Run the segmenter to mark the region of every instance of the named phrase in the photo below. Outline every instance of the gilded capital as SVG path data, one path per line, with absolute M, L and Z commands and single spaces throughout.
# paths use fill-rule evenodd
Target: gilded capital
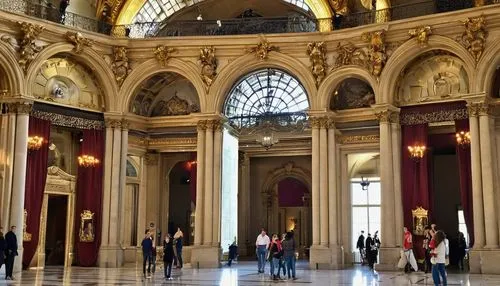
M 380 123 L 390 123 L 391 115 L 392 112 L 389 110 L 383 110 L 375 113 L 375 115 L 377 119 Z
M 207 128 L 207 121 L 205 120 L 200 120 L 199 122 L 198 120 L 197 126 L 197 130 L 200 131 L 205 131 Z
M 492 106 L 485 102 L 481 103 L 480 102 L 477 106 L 478 110 L 478 115 L 480 116 L 491 115 L 493 110 Z
M 321 118 L 319 117 L 312 117 L 312 115 L 309 119 L 310 125 L 312 128 L 316 128 L 316 129 L 321 127 Z
M 6 104 L 7 112 L 9 113 L 26 114 L 30 114 L 32 110 L 33 104 L 31 103 L 27 103 L 15 102 L 13 103 L 8 103 Z
M 467 106 L 467 110 L 469 117 L 475 117 L 479 116 L 479 105 L 476 103 L 468 103 Z
M 144 157 L 146 165 L 158 165 L 159 159 L 159 158 L 158 154 L 154 153 L 146 153 L 145 157 Z
M 130 122 L 127 120 L 123 119 L 121 122 L 121 128 L 124 130 L 128 130 L 130 126 Z
M 213 126 L 213 130 L 218 132 L 222 132 L 224 124 L 225 123 L 221 120 L 213 120 L 212 124 Z

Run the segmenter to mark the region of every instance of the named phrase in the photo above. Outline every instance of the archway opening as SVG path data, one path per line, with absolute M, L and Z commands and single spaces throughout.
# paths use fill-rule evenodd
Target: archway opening
M 183 245 L 191 245 L 193 241 L 194 214 L 196 198 L 196 188 L 192 187 L 196 179 L 196 174 L 194 171 L 194 162 L 190 161 L 177 162 L 170 172 L 169 177 L 169 190 L 168 233 L 172 236 L 176 233 L 178 226 L 183 232 L 184 234 Z
M 491 90 L 491 97 L 496 98 L 500 98 L 500 64 L 496 67 L 495 74 L 493 78 L 493 82 Z

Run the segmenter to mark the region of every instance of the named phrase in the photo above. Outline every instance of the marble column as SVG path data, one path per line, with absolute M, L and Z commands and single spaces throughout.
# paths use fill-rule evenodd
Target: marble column
M 121 150 L 121 121 L 114 121 L 113 140 L 112 168 L 111 177 L 111 186 L 109 214 L 110 217 L 109 222 L 109 246 L 114 247 L 118 247 L 119 237 L 119 233 L 117 232 L 119 223 L 119 209 L 120 187 L 120 180 Z
M 109 206 L 111 199 L 111 175 L 112 165 L 113 143 L 113 134 L 112 121 L 106 119 L 105 123 L 106 129 L 106 143 L 105 147 L 104 170 L 103 203 L 102 227 L 101 246 L 107 246 L 109 243 L 109 224 L 110 216 Z
M 328 204 L 329 200 L 328 179 L 328 156 L 329 152 L 328 147 L 328 118 L 324 117 L 325 118 L 321 118 L 321 124 L 319 132 L 320 157 L 319 160 L 320 188 L 320 244 L 323 246 L 328 247 L 329 241 L 329 212 Z
M 311 118 L 312 136 L 312 199 L 312 235 L 313 245 L 320 245 L 320 188 L 319 186 L 320 182 L 320 172 L 319 174 L 320 166 L 319 167 L 320 159 L 320 139 L 319 122 L 318 118 Z
M 9 114 L 3 115 L 4 123 L 2 119 L 2 125 L 6 127 L 6 129 L 2 129 L 2 133 L 5 141 L 4 150 L 5 154 L 4 169 L 3 191 L 2 210 L 2 220 L 1 222 L 5 233 L 9 228 L 10 214 L 10 210 L 12 190 L 13 177 L 14 157 L 10 154 L 14 154 L 15 148 L 16 126 L 16 113 L 7 113 Z
M 205 176 L 204 172 L 205 168 L 205 145 L 206 127 L 207 121 L 199 121 L 197 127 L 198 132 L 197 135 L 197 178 L 196 197 L 195 220 L 195 226 L 194 245 L 198 246 L 202 244 L 204 205 L 203 207 L 204 197 L 204 186 L 205 188 L 204 180 Z
M 213 199 L 213 229 L 212 246 L 220 247 L 221 215 L 221 196 L 222 188 L 221 179 L 222 153 L 222 149 L 223 141 L 222 137 L 223 127 L 223 121 L 214 121 L 214 141 L 213 146 L 214 150 L 213 161 L 213 176 L 214 180 Z
M 123 248 L 124 246 L 128 246 L 131 244 L 124 245 L 123 230 L 125 226 L 125 207 L 127 206 L 126 197 L 126 172 L 127 166 L 128 144 L 128 136 L 129 122 L 126 120 L 122 120 L 121 125 L 122 128 L 121 131 L 120 170 L 119 183 L 119 200 L 120 220 L 120 224 L 118 228 L 113 230 L 120 234 L 119 241 Z
M 214 172 L 213 168 L 214 142 L 213 121 L 209 121 L 207 125 L 206 133 L 205 164 L 205 183 L 204 210 L 204 225 L 203 244 L 207 246 L 212 246 L 213 222 L 213 184 Z
M 337 189 L 337 167 L 336 148 L 337 150 L 336 142 L 336 138 L 334 122 L 330 119 L 328 127 L 328 201 L 329 223 L 329 243 L 330 247 L 334 247 L 338 246 L 338 223 L 337 198 L 338 194 Z
M 140 179 L 139 192 L 138 201 L 139 201 L 138 205 L 138 209 L 137 232 L 137 246 L 140 246 L 142 239 L 144 236 L 143 229 L 147 224 L 146 218 L 147 198 L 147 177 L 146 162 L 144 154 L 140 159 L 141 165 L 140 163 L 141 168 Z
M 478 109 L 477 105 L 472 104 L 468 104 L 469 120 L 471 141 L 470 145 L 471 151 L 471 169 L 472 177 L 473 207 L 474 235 L 475 241 L 474 248 L 482 248 L 485 244 L 485 228 L 483 206 L 483 197 L 481 173 L 480 140 L 479 128 Z
M 492 121 L 489 112 L 489 108 L 488 104 L 484 103 L 479 106 L 479 124 L 481 164 L 483 194 L 484 214 L 486 241 L 485 248 L 497 248 L 499 243 L 498 224 L 496 213 L 496 205 L 493 175 L 492 148 L 491 141 L 492 143 L 491 128 Z
M 250 211 L 249 203 L 250 199 L 249 187 L 250 177 L 249 158 L 244 152 L 240 151 L 239 154 L 239 175 L 238 206 L 238 243 L 239 247 L 238 251 L 241 256 L 245 256 L 249 255 L 247 248 L 250 246 L 246 244 L 249 239 Z
M 17 112 L 15 142 L 14 161 L 13 176 L 11 202 L 10 225 L 16 226 L 16 234 L 18 242 L 18 258 L 15 259 L 14 270 L 16 273 L 22 270 L 23 244 L 24 208 L 27 155 L 28 132 L 29 124 L 29 114 L 32 108 L 32 104 L 18 103 L 13 103 L 8 108 L 10 112 L 13 108 Z
M 395 112 L 392 115 L 391 126 L 392 148 L 393 168 L 394 190 L 395 230 L 395 234 L 396 238 L 395 245 L 400 247 L 402 243 L 403 233 L 403 216 L 404 218 L 403 209 L 402 193 L 401 180 L 401 151 L 402 146 L 401 137 L 401 128 L 399 122 L 399 113 Z

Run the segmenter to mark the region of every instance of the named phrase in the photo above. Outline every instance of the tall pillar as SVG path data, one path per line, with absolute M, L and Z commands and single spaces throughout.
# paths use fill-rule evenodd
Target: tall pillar
M 109 222 L 110 220 L 109 213 L 110 215 L 109 206 L 111 198 L 111 176 L 112 164 L 113 142 L 113 134 L 112 121 L 106 119 L 105 123 L 106 129 L 106 143 L 105 147 L 104 170 L 103 205 L 102 225 L 101 246 L 107 246 L 109 243 Z
M 124 242 L 124 237 L 122 236 L 125 225 L 125 206 L 127 206 L 126 197 L 127 197 L 126 192 L 126 172 L 127 166 L 128 144 L 128 136 L 129 122 L 126 120 L 122 120 L 121 125 L 121 141 L 120 164 L 119 189 L 119 197 L 120 223 L 119 227 L 115 230 L 120 236 L 118 241 L 121 245 L 123 250 Z M 130 244 L 125 245 L 129 246 Z
M 333 121 L 329 121 L 328 130 L 328 197 L 329 226 L 329 243 L 330 247 L 334 247 L 338 246 L 338 222 L 337 199 L 337 175 L 336 144 L 336 140 L 335 127 Z
M 249 188 L 250 176 L 250 161 L 248 156 L 243 152 L 239 152 L 239 169 L 240 173 L 239 178 L 238 206 L 238 245 L 240 246 L 238 250 L 241 256 L 245 256 L 250 254 L 249 250 L 251 245 L 247 245 L 247 239 L 250 243 L 249 236 L 250 214 L 250 205 L 247 203 L 250 202 L 250 192 Z
M 492 152 L 492 147 L 491 143 L 492 139 L 490 132 L 492 122 L 489 113 L 489 107 L 487 103 L 482 103 L 479 108 L 479 125 L 481 164 L 484 212 L 484 217 L 486 237 L 486 243 L 485 248 L 497 248 L 499 240 L 498 229 L 498 224 L 496 214 L 496 203 L 494 189 L 493 171 Z
M 199 121 L 197 127 L 198 132 L 197 137 L 197 174 L 196 197 L 195 220 L 195 226 L 194 245 L 198 246 L 202 244 L 203 226 L 203 222 L 202 218 L 204 214 L 204 208 L 203 204 L 204 200 L 204 190 L 205 186 L 204 181 L 205 176 L 204 172 L 205 168 L 205 141 L 207 122 L 205 121 Z
M 328 186 L 328 156 L 329 152 L 328 147 L 328 135 L 327 130 L 328 126 L 328 118 L 325 117 L 321 119 L 321 124 L 319 132 L 320 158 L 319 162 L 320 186 L 320 245 L 327 247 L 329 243 L 329 219 L 328 214 L 329 209 L 328 204 L 329 193 Z
M 113 140 L 112 168 L 111 177 L 111 197 L 109 211 L 110 220 L 109 221 L 109 246 L 113 247 L 117 247 L 119 242 L 118 238 L 119 212 L 120 183 L 121 150 L 121 121 L 114 121 Z
M 319 211 L 320 203 L 320 175 L 319 171 L 320 167 L 319 165 L 320 161 L 320 143 L 319 118 L 311 118 L 312 138 L 312 201 L 312 235 L 313 245 L 320 245 L 320 209 Z
M 402 193 L 401 180 L 401 154 L 402 150 L 401 133 L 401 128 L 399 122 L 399 113 L 393 112 L 391 120 L 391 126 L 392 148 L 393 167 L 394 191 L 394 207 L 395 211 L 394 215 L 395 219 L 395 235 L 396 239 L 395 244 L 397 246 L 401 246 L 403 234 L 403 216 L 404 218 L 403 209 Z
M 214 150 L 213 161 L 214 161 L 213 166 L 214 189 L 213 190 L 213 223 L 212 246 L 220 247 L 221 238 L 220 240 L 221 228 L 220 224 L 221 222 L 221 198 L 222 186 L 221 181 L 222 145 L 223 144 L 222 140 L 223 122 L 219 120 L 214 122 L 214 141 L 213 146 Z
M 1 130 L 5 141 L 4 142 L 5 153 L 4 162 L 4 175 L 3 186 L 2 213 L 2 219 L 1 224 L 6 232 L 9 228 L 11 199 L 12 191 L 14 159 L 13 155 L 15 150 L 16 122 L 16 116 L 15 111 L 10 111 L 13 112 L 3 115 L 2 126 L 7 128 Z
M 212 245 L 213 223 L 213 180 L 214 176 L 213 164 L 214 146 L 214 142 L 213 121 L 210 121 L 207 126 L 206 132 L 205 167 L 205 186 L 204 209 L 204 225 L 203 244 L 208 246 Z
M 10 224 L 16 226 L 16 234 L 18 241 L 18 259 L 15 259 L 14 272 L 18 272 L 22 270 L 23 244 L 24 208 L 27 155 L 28 132 L 29 124 L 29 114 L 32 108 L 32 104 L 18 103 L 8 105 L 9 112 L 13 109 L 17 113 L 16 126 L 14 160 L 12 191 L 11 201 Z

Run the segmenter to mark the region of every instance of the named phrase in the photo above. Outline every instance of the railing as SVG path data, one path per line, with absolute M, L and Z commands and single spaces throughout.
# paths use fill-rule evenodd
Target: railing
M 308 32 L 317 31 L 318 25 L 316 20 L 303 17 L 271 18 L 243 18 L 223 20 L 182 21 L 139 23 L 129 25 L 115 26 L 105 22 L 68 12 L 62 14 L 57 8 L 34 3 L 28 0 L 0 0 L 0 9 L 11 12 L 20 13 L 72 27 L 108 35 L 139 38 L 181 36 L 235 35 L 240 34 L 279 33 Z M 344 17 L 334 17 L 332 25 L 336 29 L 350 28 L 370 24 L 404 19 L 443 12 L 459 10 L 473 7 L 473 0 L 433 0 L 395 6 L 388 9 L 350 14 Z M 499 4 L 500 0 L 487 0 L 485 4 Z
M 277 130 L 283 130 L 291 128 L 295 129 L 301 126 L 304 127 L 308 125 L 308 114 L 305 112 L 289 112 L 291 113 L 268 114 L 259 115 L 243 116 L 235 116 L 228 118 L 229 123 L 234 127 L 241 130 L 250 128 L 251 129 L 262 127 L 271 127 Z

